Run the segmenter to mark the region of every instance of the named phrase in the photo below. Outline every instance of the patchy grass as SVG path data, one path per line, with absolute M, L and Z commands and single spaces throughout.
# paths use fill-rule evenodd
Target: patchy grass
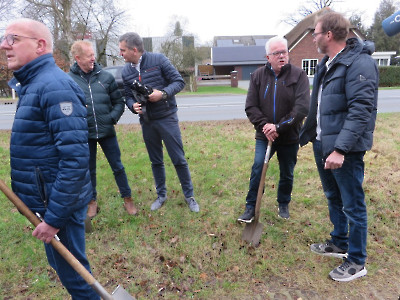
M 369 221 L 367 276 L 348 283 L 337 283 L 328 278 L 329 271 L 340 264 L 340 260 L 312 254 L 309 250 L 310 243 L 326 240 L 331 230 L 326 202 L 313 159 L 311 145 L 301 148 L 296 169 L 290 220 L 278 219 L 276 196 L 279 170 L 275 156 L 271 161 L 268 171 L 260 218 L 264 226 L 260 247 L 252 248 L 240 239 L 244 226 L 236 223 L 236 217 L 243 212 L 254 151 L 254 130 L 247 120 L 204 122 L 182 122 L 181 126 L 186 155 L 193 179 L 195 194 L 201 208 L 199 213 L 191 213 L 184 201 L 178 178 L 167 154 L 165 156 L 168 192 L 168 200 L 162 208 L 155 212 L 150 211 L 150 205 L 156 197 L 150 164 L 142 139 L 140 125 L 118 125 L 117 130 L 124 163 L 139 213 L 135 218 L 125 214 L 109 165 L 100 150 L 98 157 L 98 185 L 100 213 L 93 221 L 94 232 L 87 235 L 87 251 L 95 277 L 110 293 L 118 283 L 138 299 L 178 299 L 182 298 L 211 299 L 397 299 L 400 293 L 400 252 L 399 219 L 400 165 L 398 155 L 400 148 L 398 125 L 399 113 L 378 115 L 374 148 L 366 154 L 365 187 Z M 2 239 L 0 247 L 0 295 L 5 299 L 70 299 L 53 270 L 48 266 L 42 244 L 31 236 L 32 228 L 1 193 L 0 198 L 0 232 Z M 9 131 L 1 131 L 0 139 L 1 178 L 9 183 L 9 158 L 8 149 Z

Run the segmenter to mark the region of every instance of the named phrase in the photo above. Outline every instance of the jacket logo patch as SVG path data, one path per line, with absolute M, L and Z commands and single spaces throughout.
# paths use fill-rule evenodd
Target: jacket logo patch
M 360 81 L 366 81 L 366 78 L 362 75 L 360 75 L 360 79 L 359 77 Z
M 71 115 L 73 111 L 73 107 L 72 102 L 61 102 L 60 104 L 60 108 L 62 113 L 67 116 L 70 116 Z

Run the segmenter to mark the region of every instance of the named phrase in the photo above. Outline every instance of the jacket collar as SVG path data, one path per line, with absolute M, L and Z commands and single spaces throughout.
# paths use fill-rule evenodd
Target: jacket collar
M 46 66 L 46 65 L 55 64 L 54 58 L 53 57 L 51 53 L 47 54 L 45 54 L 38 57 L 27 64 L 25 65 L 21 68 L 13 73 L 14 77 L 15 80 L 11 80 L 9 84 L 17 84 L 17 80 L 21 85 L 29 84 L 28 83 L 41 72 L 42 68 Z

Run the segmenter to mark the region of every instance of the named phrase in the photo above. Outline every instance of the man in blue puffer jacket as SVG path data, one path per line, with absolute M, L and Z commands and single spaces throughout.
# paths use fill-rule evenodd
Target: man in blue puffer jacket
M 158 197 L 151 206 L 151 210 L 157 210 L 163 205 L 167 198 L 167 193 L 163 155 L 163 141 L 174 165 L 181 184 L 185 199 L 191 211 L 198 212 L 199 206 L 193 196 L 193 186 L 187 162 L 185 157 L 177 113 L 177 107 L 175 95 L 183 89 L 184 82 L 180 74 L 163 54 L 145 52 L 142 39 L 137 33 L 129 32 L 119 38 L 120 53 L 127 63 L 122 71 L 122 77 L 124 84 L 127 107 L 134 113 L 139 114 L 143 136 L 152 165 L 152 169 Z M 146 86 L 151 87 L 153 91 L 149 96 L 146 104 L 142 105 L 138 98 L 132 93 L 132 84 L 135 80 Z M 144 108 L 147 109 L 144 115 Z
M 88 203 L 92 196 L 89 168 L 88 130 L 86 116 L 85 98 L 79 86 L 55 64 L 52 54 L 52 37 L 48 28 L 42 23 L 28 19 L 20 19 L 8 25 L 4 36 L 1 40 L 1 49 L 5 51 L 8 61 L 8 68 L 14 71 L 14 77 L 9 84 L 19 94 L 19 100 L 12 129 L 10 145 L 11 177 L 12 189 L 32 211 L 40 213 L 44 219 L 31 234 L 45 243 L 45 249 L 49 263 L 56 271 L 62 283 L 74 299 L 99 299 L 97 294 L 49 244 L 56 234 L 73 255 L 90 271 L 90 267 L 85 252 L 85 240 L 84 223 Z
M 374 52 L 373 43 L 362 42 L 354 38 L 346 40 L 349 30 L 350 22 L 339 13 L 331 12 L 321 16 L 316 22 L 315 30 L 313 34 L 314 40 L 320 52 L 326 55 L 318 66 L 315 74 L 309 115 L 300 133 L 300 146 L 306 145 L 310 140 L 313 144 L 314 155 L 324 192 L 328 200 L 328 207 L 333 230 L 330 234 L 332 238 L 324 243 L 311 244 L 311 250 L 317 254 L 341 258 L 346 258 L 341 265 L 330 272 L 330 277 L 337 281 L 349 281 L 368 274 L 365 267 L 367 236 L 367 212 L 364 193 L 362 185 L 364 177 L 364 155 L 366 151 L 371 149 L 376 118 L 379 76 L 376 64 L 370 55 Z

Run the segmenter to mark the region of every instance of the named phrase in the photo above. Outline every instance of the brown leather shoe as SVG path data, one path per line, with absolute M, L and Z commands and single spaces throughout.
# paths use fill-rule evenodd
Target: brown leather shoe
M 90 218 L 94 218 L 96 216 L 100 209 L 99 208 L 96 200 L 92 199 L 89 203 L 88 206 L 87 217 Z
M 137 209 L 134 205 L 133 202 L 132 197 L 125 197 L 124 200 L 124 207 L 128 214 L 131 215 L 136 215 L 137 213 Z

